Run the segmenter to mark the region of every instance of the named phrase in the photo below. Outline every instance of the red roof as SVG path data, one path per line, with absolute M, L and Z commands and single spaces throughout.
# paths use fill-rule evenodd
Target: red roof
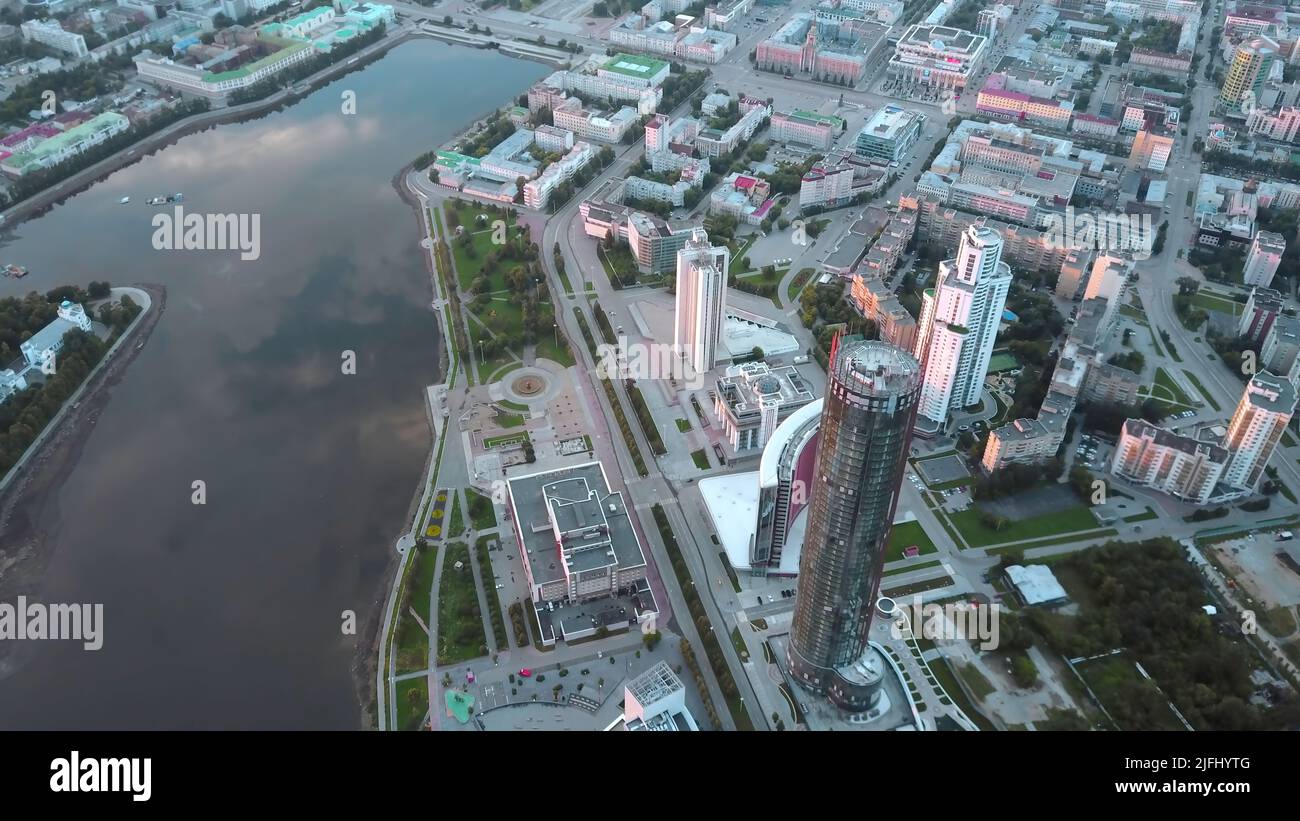
M 734 187 L 738 190 L 746 190 L 753 187 L 757 181 L 755 178 L 747 176 L 740 176 L 736 179 Z

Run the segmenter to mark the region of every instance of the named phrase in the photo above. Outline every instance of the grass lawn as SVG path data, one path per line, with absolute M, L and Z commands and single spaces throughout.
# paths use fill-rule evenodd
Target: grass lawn
M 1173 379 L 1171 374 L 1162 367 L 1156 369 L 1154 384 L 1161 387 L 1169 392 L 1169 398 L 1174 402 L 1184 405 L 1192 406 L 1192 401 Z
M 1017 358 L 1012 353 L 1004 351 L 995 351 L 991 357 L 988 369 L 988 373 L 994 373 L 1017 369 L 1021 364 Z
M 1148 322 L 1144 314 L 1137 308 L 1131 305 L 1123 304 L 1119 310 L 1121 315 L 1132 319 L 1142 325 L 1148 325 Z
M 512 365 L 516 368 L 522 366 L 522 362 L 509 352 L 502 352 L 498 356 L 483 360 L 479 360 L 477 364 L 477 378 L 478 384 L 487 384 L 493 375 L 499 371 L 504 375 Z
M 522 414 L 514 413 L 507 413 L 497 410 L 494 414 L 494 421 L 503 428 L 507 429 L 522 426 L 526 420 Z
M 995 728 L 989 720 L 973 706 L 959 686 L 954 672 L 946 660 L 940 658 L 928 663 L 930 668 L 941 686 L 955 705 L 973 722 L 983 731 L 993 731 Z
M 446 533 L 447 537 L 454 537 L 460 534 L 464 528 L 464 521 L 458 496 L 453 493 L 450 498 L 452 511 Z
M 689 432 L 692 428 L 691 423 L 685 419 L 674 419 L 679 432 Z
M 1278 487 L 1279 491 L 1287 500 L 1293 504 L 1297 503 L 1297 498 L 1287 485 L 1278 480 Z
M 977 667 L 972 664 L 957 664 L 956 668 L 957 672 L 978 700 L 982 701 L 996 689 Z
M 894 575 L 899 575 L 917 570 L 940 566 L 942 562 L 939 560 L 930 560 L 885 571 L 882 575 L 886 577 Z
M 1204 400 L 1216 411 L 1221 411 L 1221 406 L 1214 399 L 1197 377 L 1190 371 L 1184 369 L 1183 373 L 1188 380 L 1201 395 Z
M 919 521 L 911 521 L 896 524 L 892 527 L 886 550 L 885 562 L 896 561 L 904 558 L 903 551 L 907 548 L 914 545 L 919 549 L 921 555 L 937 552 L 935 544 L 925 531 Z
M 502 435 L 484 439 L 483 443 L 484 449 L 490 449 L 508 444 L 528 442 L 530 438 L 526 430 L 522 432 Z
M 1173 380 L 1169 373 L 1163 368 L 1157 368 L 1154 381 L 1150 387 L 1145 389 L 1145 394 L 1141 388 L 1139 393 L 1150 398 L 1158 404 L 1162 412 L 1166 415 L 1170 415 L 1196 407 L 1191 400 Z
M 501 400 L 494 403 L 500 406 L 507 409 L 522 412 L 527 412 L 531 410 L 528 405 L 508 400 Z
M 1214 310 L 1234 316 L 1239 316 L 1244 310 L 1244 305 L 1235 301 L 1223 298 L 1200 291 L 1192 297 L 1192 304 L 1207 310 Z
M 457 280 L 461 291 L 468 291 L 471 283 L 482 268 L 483 261 L 493 248 L 492 235 L 492 221 L 501 217 L 491 215 L 486 208 L 481 208 L 469 203 L 449 201 L 442 206 L 448 214 L 454 213 L 471 238 L 468 244 L 453 236 L 455 229 L 451 227 L 453 220 L 447 219 L 449 229 L 446 236 L 457 272 Z M 499 270 L 493 277 L 493 289 L 504 289 L 504 270 Z M 514 210 L 509 210 L 506 220 L 512 235 L 516 220 Z M 482 213 L 488 214 L 488 220 L 477 224 L 477 216 Z
M 433 570 L 438 566 L 438 548 L 429 546 L 416 553 L 409 583 L 411 583 L 411 597 L 409 604 L 420 616 L 425 624 L 429 624 L 429 599 L 433 592 Z
M 1056 537 L 1028 541 L 1018 545 L 1001 548 L 992 548 L 987 551 L 991 556 L 1013 550 L 1023 551 L 1034 548 L 1051 546 L 1086 540 L 1095 540 L 1118 535 L 1118 530 L 1111 528 L 1097 530 L 1083 531 Z M 1040 561 L 1046 562 L 1050 561 L 1051 557 Z
M 395 689 L 396 695 L 397 729 L 404 731 L 416 731 L 420 729 L 424 718 L 429 709 L 428 682 L 427 677 L 421 676 L 397 682 Z
M 731 631 L 731 640 L 739 658 L 743 662 L 749 661 L 749 653 L 739 630 L 738 626 Z
M 1095 529 L 1098 525 L 1094 516 L 1089 508 L 1081 505 L 1067 510 L 1013 521 L 1001 531 L 991 530 L 980 521 L 978 507 L 973 505 L 965 510 L 950 515 L 951 522 L 971 547 L 982 547 L 1023 540 L 1055 536 L 1078 531 Z
M 445 548 L 444 568 L 438 591 L 438 643 L 437 664 L 442 665 L 459 663 L 486 654 L 486 643 L 468 546 L 462 542 L 453 542 Z M 460 568 L 455 567 L 458 561 L 462 564 Z
M 495 527 L 497 523 L 491 499 L 474 489 L 468 487 L 465 491 L 472 525 L 474 529 L 481 530 Z
M 789 285 L 787 292 L 788 301 L 793 304 L 797 302 L 802 290 L 812 277 L 815 272 L 813 268 L 804 268 L 799 271 Z
M 896 599 L 936 589 L 947 587 L 953 583 L 953 578 L 945 574 L 938 577 L 882 590 L 882 595 Z
M 1139 522 L 1157 518 L 1158 515 L 1152 508 L 1148 506 L 1143 513 L 1127 516 L 1123 518 L 1123 521 L 1127 523 Z
M 704 449 L 700 449 L 692 452 L 691 457 L 697 468 L 703 470 L 707 470 L 709 466 L 707 455 Z
M 570 348 L 562 338 L 558 343 L 553 332 L 551 335 L 540 335 L 535 346 L 535 353 L 538 358 L 544 358 L 556 362 L 565 368 L 575 364 L 576 360 Z
M 475 550 L 479 564 L 480 574 L 489 610 L 489 619 L 492 626 L 496 646 L 499 651 L 507 650 L 509 646 L 501 604 L 493 573 L 488 547 L 489 543 L 498 539 L 493 535 L 480 536 L 476 543 Z

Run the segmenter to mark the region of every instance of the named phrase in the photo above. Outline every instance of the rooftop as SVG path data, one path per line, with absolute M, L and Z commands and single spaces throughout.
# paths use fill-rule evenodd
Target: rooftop
M 669 63 L 665 61 L 643 56 L 621 53 L 613 55 L 602 67 L 605 70 L 637 78 L 645 78 L 650 77 L 669 67 Z
M 645 565 L 645 558 L 621 493 L 611 492 L 599 461 L 578 466 L 513 478 L 508 483 L 511 500 L 535 584 L 543 584 L 565 578 L 564 564 L 574 573 L 614 565 L 622 569 Z
M 1049 566 L 1038 564 L 1028 566 L 1012 565 L 1006 569 L 1007 576 L 1020 593 L 1027 605 L 1045 604 L 1067 600 L 1068 594 L 1055 577 Z

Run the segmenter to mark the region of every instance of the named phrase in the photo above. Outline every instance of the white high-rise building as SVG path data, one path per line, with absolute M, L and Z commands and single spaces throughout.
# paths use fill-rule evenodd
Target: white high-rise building
M 725 315 L 726 289 L 731 251 L 724 246 L 713 246 L 703 228 L 694 228 L 684 247 L 677 253 L 675 333 L 674 340 L 677 349 L 697 374 L 708 373 L 717 362 Z
M 1297 397 L 1295 388 L 1288 380 L 1262 370 L 1251 379 L 1230 422 L 1224 444 L 1231 456 L 1223 477 L 1225 482 L 1235 487 L 1255 490 L 1271 455 L 1296 408 Z
M 1243 283 L 1248 286 L 1268 287 L 1271 283 L 1286 249 L 1286 242 L 1283 236 L 1274 232 L 1258 231 L 1252 242 L 1243 269 Z
M 1109 253 L 1101 253 L 1095 258 L 1084 293 L 1084 299 L 1105 298 L 1107 307 L 1098 324 L 1099 333 L 1106 334 L 1117 316 L 1122 301 L 1121 296 L 1133 267 L 1133 262 L 1125 257 Z
M 986 374 L 1011 281 L 1010 267 L 1001 261 L 1003 242 L 999 232 L 981 225 L 972 225 L 964 232 L 955 258 L 941 262 L 935 287 L 924 294 L 916 354 L 923 367 L 924 381 L 917 413 L 942 427 L 951 410 L 979 403 Z

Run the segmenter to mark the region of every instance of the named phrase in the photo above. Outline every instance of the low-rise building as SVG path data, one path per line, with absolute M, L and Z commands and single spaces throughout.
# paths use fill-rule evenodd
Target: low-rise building
M 587 601 L 607 597 L 634 589 L 637 582 L 646 579 L 647 561 L 622 493 L 610 490 L 602 465 L 596 461 L 577 466 L 514 477 L 507 480 L 508 504 L 520 550 L 525 580 L 534 603 Z
M 23 39 L 43 45 L 77 59 L 88 57 L 89 51 L 83 35 L 65 30 L 57 19 L 44 20 L 34 19 L 24 21 L 20 28 Z
M 793 365 L 773 368 L 762 361 L 728 366 L 716 384 L 714 412 L 732 449 L 738 453 L 759 449 L 766 445 L 776 427 L 798 409 L 814 400 L 810 387 Z
M 527 207 L 540 209 L 546 207 L 554 190 L 563 183 L 571 179 L 583 168 L 592 162 L 596 157 L 596 148 L 585 142 L 577 142 L 563 158 L 549 165 L 539 176 L 524 185 L 524 202 Z
M 964 30 L 938 25 L 911 25 L 900 37 L 887 67 L 890 78 L 942 88 L 962 90 L 981 65 L 988 47 L 988 38 Z
M 95 146 L 99 145 L 128 130 L 131 124 L 126 117 L 115 112 L 104 112 L 85 122 L 63 131 L 54 130 L 50 135 L 38 141 L 29 141 L 20 149 L 0 160 L 0 170 L 11 177 L 21 177 L 29 173 L 53 167 L 68 160 Z
M 63 347 L 66 335 L 74 329 L 89 333 L 92 329 L 91 320 L 81 305 L 63 299 L 57 311 L 57 317 L 44 327 L 20 344 L 20 351 L 28 367 L 39 368 L 53 363 L 57 368 L 56 355 Z
M 733 172 L 710 193 L 709 213 L 733 216 L 740 222 L 751 225 L 759 225 L 767 216 L 775 202 L 775 198 L 770 196 L 770 183 L 755 175 Z
M 1002 88 L 996 79 L 1001 76 L 995 74 L 990 77 L 978 94 L 976 108 L 977 112 L 996 118 L 1017 122 L 1026 122 L 1043 125 L 1060 130 L 1067 128 L 1074 113 L 1073 103 L 1065 100 L 1038 97 Z
M 685 702 L 685 688 L 682 682 L 666 662 L 660 661 L 647 671 L 628 682 L 624 689 L 623 711 L 620 717 L 607 729 L 633 731 L 698 731 L 699 727 Z
M 772 140 L 782 142 L 793 143 L 824 152 L 830 149 L 835 139 L 844 131 L 844 121 L 839 117 L 801 110 L 795 110 L 790 112 L 777 112 L 772 115 L 769 127 L 769 134 Z
M 1127 405 L 1135 404 L 1140 400 L 1139 390 L 1143 385 L 1141 376 L 1131 370 L 1109 363 L 1098 362 L 1090 366 L 1080 397 L 1081 401 Z
M 1110 139 L 1114 139 L 1118 134 L 1120 122 L 1110 118 L 1084 113 L 1075 113 L 1071 126 L 1072 132 L 1088 136 L 1092 136 Z
M 690 237 L 690 229 L 675 230 L 660 217 L 617 204 L 587 200 L 580 204 L 580 212 L 584 221 L 584 230 L 587 235 L 602 240 L 612 236 L 627 243 L 640 270 L 645 273 L 661 274 L 675 270 L 678 252 Z
M 855 151 L 860 156 L 888 163 L 895 162 L 911 148 L 920 136 L 924 117 L 920 113 L 890 104 L 881 108 L 864 124 L 855 141 Z
M 915 350 L 917 331 L 917 321 L 898 300 L 895 293 L 876 275 L 859 273 L 852 276 L 850 282 L 850 298 L 852 303 L 864 317 L 876 323 L 881 339 L 905 351 Z

